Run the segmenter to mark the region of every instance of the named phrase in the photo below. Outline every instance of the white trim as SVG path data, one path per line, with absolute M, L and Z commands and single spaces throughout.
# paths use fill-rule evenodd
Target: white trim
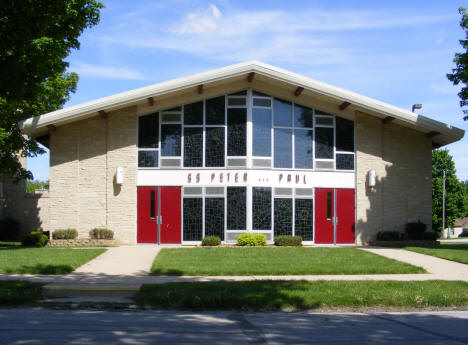
M 326 96 L 341 102 L 347 101 L 352 104 L 354 109 L 368 111 L 380 114 L 375 116 L 381 117 L 391 116 L 400 121 L 414 126 L 419 130 L 424 132 L 435 131 L 442 133 L 437 137 L 441 143 L 446 144 L 459 140 L 464 136 L 464 130 L 449 125 L 392 105 L 306 77 L 269 65 L 255 61 L 241 63 L 184 77 L 106 97 L 27 119 L 19 123 L 20 129 L 27 134 L 33 134 L 35 130 L 52 124 L 57 125 L 65 121 L 75 121 L 85 116 L 102 110 L 117 109 L 139 101 L 143 101 L 150 97 L 155 97 L 209 83 L 246 75 L 251 72 L 299 87 L 303 87 L 307 91 Z

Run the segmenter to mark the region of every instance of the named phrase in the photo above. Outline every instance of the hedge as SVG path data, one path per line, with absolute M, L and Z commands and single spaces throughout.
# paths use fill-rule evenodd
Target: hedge
M 69 239 L 75 239 L 78 235 L 78 233 L 76 229 L 58 229 L 60 230 L 56 230 L 52 233 L 52 237 L 54 240 Z
M 274 239 L 274 244 L 277 246 L 301 246 L 302 244 L 302 237 L 300 236 L 290 236 L 285 235 L 281 236 L 276 236 Z
M 237 236 L 237 245 L 242 246 L 262 246 L 266 245 L 266 237 L 264 234 L 258 233 L 244 233 L 246 234 L 241 234 Z
M 47 243 L 48 237 L 44 233 L 40 232 L 31 232 L 31 233 L 24 236 L 23 235 L 22 242 L 21 240 L 23 246 L 38 246 L 42 247 Z
M 221 241 L 220 237 L 216 236 L 207 236 L 202 239 L 202 246 L 217 246 L 221 244 Z
M 109 239 L 109 240 L 113 239 L 114 235 L 114 232 L 108 229 L 100 228 L 96 228 L 91 230 L 90 229 L 89 236 L 91 239 Z

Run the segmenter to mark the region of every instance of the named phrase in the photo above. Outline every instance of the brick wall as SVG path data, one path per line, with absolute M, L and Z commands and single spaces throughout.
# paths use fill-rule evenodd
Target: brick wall
M 136 132 L 136 107 L 129 107 L 109 113 L 105 119 L 97 116 L 62 126 L 58 126 L 56 131 L 50 133 L 50 207 L 53 211 L 50 215 L 50 229 L 77 228 L 80 237 L 87 237 L 90 229 L 97 227 L 103 227 L 108 228 L 115 232 L 115 237 L 125 243 L 135 243 L 136 233 Z M 124 182 L 122 186 L 116 185 L 114 180 L 117 166 L 122 166 L 124 171 Z
M 432 219 L 431 162 L 431 142 L 423 133 L 391 123 L 384 125 L 380 119 L 360 112 L 356 112 L 356 147 L 357 165 L 356 174 L 357 184 L 356 188 L 357 208 L 356 236 L 358 244 L 367 243 L 370 239 L 374 239 L 377 232 L 384 230 L 398 230 L 403 231 L 407 222 L 420 220 L 431 227 Z M 376 187 L 372 188 L 368 187 L 368 172 L 372 169 L 376 170 L 377 182 Z

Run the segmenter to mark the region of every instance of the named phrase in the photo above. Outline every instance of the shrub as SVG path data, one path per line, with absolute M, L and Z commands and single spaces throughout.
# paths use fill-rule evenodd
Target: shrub
M 221 244 L 221 241 L 220 237 L 216 236 L 207 236 L 202 239 L 202 246 L 217 246 Z
M 91 239 L 109 239 L 109 240 L 113 239 L 114 235 L 114 232 L 108 229 L 99 228 L 95 228 L 95 229 L 90 230 L 89 235 Z
M 400 241 L 404 239 L 404 235 L 402 232 L 396 231 L 379 231 L 377 235 L 377 240 L 382 241 Z
M 0 241 L 15 241 L 19 239 L 20 239 L 22 230 L 21 231 L 21 226 L 19 222 L 12 218 L 5 218 L 1 220 L 0 221 Z
M 407 238 L 411 240 L 424 240 L 433 241 L 437 240 L 438 236 L 439 235 L 435 232 L 431 231 L 427 232 L 417 233 L 411 234 L 407 234 Z
M 419 221 L 417 222 L 410 222 L 406 224 L 406 228 L 405 230 L 406 234 L 411 234 L 424 233 L 426 230 L 426 224 L 423 223 Z
M 302 237 L 300 236 L 276 236 L 274 239 L 274 244 L 277 246 L 301 246 L 302 244 Z
M 37 231 L 35 232 L 31 232 L 31 233 L 24 236 L 23 235 L 22 242 L 21 240 L 23 246 L 38 246 L 42 247 L 47 243 L 48 237 L 44 234 L 41 232 Z
M 237 245 L 242 246 L 262 246 L 266 245 L 266 237 L 264 234 L 256 233 L 244 233 L 246 234 L 241 234 L 237 236 Z
M 60 230 L 56 230 L 52 233 L 52 237 L 54 240 L 67 239 L 75 239 L 78 235 L 78 233 L 76 229 L 58 229 Z

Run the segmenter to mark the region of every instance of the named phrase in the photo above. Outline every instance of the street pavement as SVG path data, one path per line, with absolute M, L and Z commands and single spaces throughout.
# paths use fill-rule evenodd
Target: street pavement
M 0 344 L 5 345 L 34 344 L 59 345 L 74 344 L 132 344 L 136 345 L 155 344 L 345 344 L 422 344 L 426 345 L 439 344 L 468 344 L 468 311 L 401 313 L 341 313 L 277 312 L 247 313 L 234 311 L 197 313 L 177 311 L 141 310 L 102 311 L 84 310 L 58 310 L 21 308 L 19 309 L 0 309 Z

